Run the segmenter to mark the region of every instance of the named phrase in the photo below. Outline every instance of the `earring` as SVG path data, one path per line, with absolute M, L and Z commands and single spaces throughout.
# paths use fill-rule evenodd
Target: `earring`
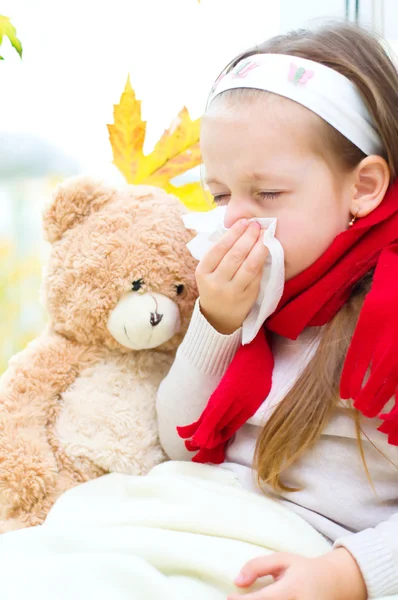
M 356 214 L 355 214 L 351 220 L 348 225 L 349 228 L 353 226 L 358 217 L 359 209 Z

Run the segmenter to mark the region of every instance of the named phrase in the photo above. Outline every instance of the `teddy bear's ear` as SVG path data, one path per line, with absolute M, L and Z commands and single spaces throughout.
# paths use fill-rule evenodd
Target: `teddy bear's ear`
M 81 222 L 92 213 L 97 211 L 114 198 L 116 191 L 102 182 L 89 177 L 78 176 L 68 179 L 57 187 L 53 196 L 52 202 L 44 212 L 43 217 L 43 226 L 47 241 L 53 243 L 59 240 L 67 230 Z

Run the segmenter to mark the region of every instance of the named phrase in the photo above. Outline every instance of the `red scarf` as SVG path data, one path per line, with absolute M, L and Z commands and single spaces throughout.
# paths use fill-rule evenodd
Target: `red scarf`
M 378 430 L 388 435 L 388 443 L 398 446 L 398 401 L 389 414 L 379 413 L 397 391 L 398 383 L 398 183 L 388 190 L 382 204 L 368 216 L 360 219 L 351 227 L 337 236 L 327 251 L 310 267 L 286 283 L 283 296 L 278 307 L 251 343 L 240 347 L 198 421 L 190 425 L 176 428 L 188 450 L 197 452 L 192 461 L 218 464 L 224 461 L 227 444 L 238 429 L 257 411 L 271 390 L 274 361 L 268 338 L 269 331 L 293 340 L 308 326 L 322 326 L 329 322 L 348 300 L 354 286 L 366 273 L 375 268 L 372 286 L 365 299 L 345 361 L 340 384 L 340 394 L 342 399 L 353 399 L 355 408 L 368 417 L 378 417 L 385 420 Z M 364 379 L 369 370 L 369 376 L 364 384 Z

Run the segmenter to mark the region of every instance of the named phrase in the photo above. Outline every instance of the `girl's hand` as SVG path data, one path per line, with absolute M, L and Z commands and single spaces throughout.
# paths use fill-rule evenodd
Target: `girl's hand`
M 254 304 L 259 294 L 263 268 L 269 252 L 263 243 L 263 235 L 259 224 L 245 220 L 240 220 L 233 225 L 219 242 L 203 257 L 196 270 L 196 278 L 199 291 L 201 312 L 212 326 L 220 333 L 227 335 L 232 333 L 240 327 Z
M 271 575 L 275 581 L 260 591 L 243 595 L 229 595 L 228 600 L 290 600 L 367 600 L 367 591 L 360 569 L 351 554 L 345 548 L 339 548 L 317 558 L 307 558 L 285 553 L 276 553 L 272 555 L 255 559 L 245 565 L 234 584 L 244 588 L 250 586 L 260 577 Z

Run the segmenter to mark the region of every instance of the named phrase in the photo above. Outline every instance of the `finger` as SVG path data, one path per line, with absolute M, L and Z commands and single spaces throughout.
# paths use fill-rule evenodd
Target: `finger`
M 216 270 L 218 276 L 227 281 L 231 280 L 253 249 L 257 242 L 260 234 L 260 229 L 258 223 L 250 223 L 249 227 L 236 242 L 233 247 L 229 250 L 219 264 Z
M 290 588 L 283 580 L 282 580 L 275 583 L 273 583 L 256 592 L 250 593 L 243 596 L 235 594 L 230 595 L 227 600 L 242 600 L 243 597 L 246 600 L 295 600 L 296 597 Z
M 270 575 L 276 578 L 280 576 L 292 562 L 292 555 L 284 553 L 275 553 L 268 556 L 255 558 L 248 562 L 241 570 L 235 582 L 237 586 L 247 587 L 251 585 L 260 577 Z
M 198 266 L 197 271 L 201 273 L 212 273 L 217 267 L 226 254 L 247 229 L 249 225 L 249 220 L 241 219 L 234 224 L 223 237 L 220 241 L 215 244 L 205 255 L 200 262 Z
M 260 235 L 255 245 L 234 276 L 233 280 L 236 285 L 244 289 L 252 284 L 253 280 L 262 275 L 265 263 L 269 254 L 269 249 L 263 244 L 263 235 Z
M 249 295 L 254 299 L 253 302 L 257 299 L 260 292 L 262 275 L 261 270 L 249 283 L 243 291 Z

